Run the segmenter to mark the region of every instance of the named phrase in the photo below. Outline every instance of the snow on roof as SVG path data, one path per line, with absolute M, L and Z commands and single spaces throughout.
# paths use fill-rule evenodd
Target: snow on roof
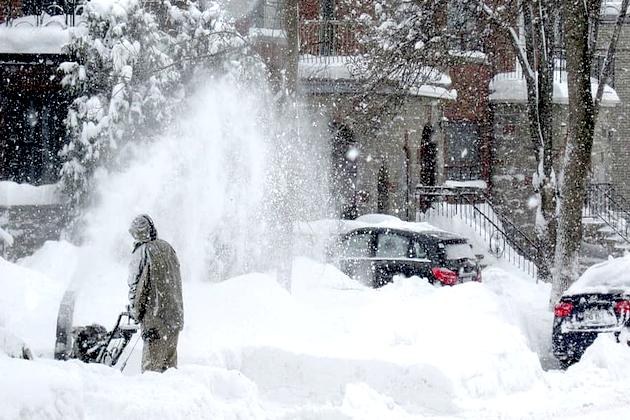
M 478 61 L 484 63 L 488 63 L 487 54 L 481 51 L 475 50 L 449 50 L 448 52 L 451 56 L 460 58 L 464 58 L 470 60 Z
M 613 259 L 594 265 L 587 269 L 577 281 L 564 293 L 569 296 L 588 293 L 604 293 L 616 291 L 630 293 L 630 256 Z
M 487 189 L 487 183 L 483 180 L 456 181 L 454 180 L 447 180 L 443 183 L 446 187 L 457 188 L 470 188 Z
M 358 217 L 354 220 L 324 219 L 314 221 L 297 223 L 294 231 L 302 234 L 331 236 L 346 233 L 355 229 L 370 227 L 388 228 L 393 229 L 407 230 L 417 232 L 445 232 L 444 230 L 425 222 L 410 222 L 404 221 L 395 216 L 382 214 L 369 214 Z
M 285 40 L 287 39 L 287 34 L 283 29 L 263 28 L 255 27 L 249 28 L 249 36 L 253 38 L 267 38 Z
M 66 28 L 62 20 L 52 20 L 45 26 L 36 26 L 29 21 L 34 20 L 35 16 L 26 16 L 12 21 L 12 26 L 0 26 L 0 53 L 5 54 L 60 54 L 64 45 L 70 41 L 71 31 L 78 29 L 76 28 Z
M 490 83 L 490 87 L 491 93 L 489 97 L 491 102 L 526 103 L 527 99 L 527 91 L 525 79 L 518 72 L 512 72 L 508 73 L 500 73 L 494 76 Z M 568 96 L 567 73 L 563 71 L 554 71 L 554 78 L 553 102 L 557 104 L 568 104 Z M 620 99 L 615 90 L 608 85 L 605 85 L 601 105 L 605 107 L 613 107 L 621 103 Z M 591 88 L 593 96 L 597 92 L 598 82 L 595 78 L 591 78 Z
M 59 204 L 61 201 L 61 196 L 58 184 L 35 186 L 27 184 L 20 184 L 10 181 L 0 181 L 0 206 L 36 205 L 44 205 Z
M 313 80 L 356 81 L 361 79 L 358 73 L 355 69 L 357 66 L 356 57 L 346 56 L 332 56 L 323 58 L 311 55 L 301 55 L 299 63 L 299 78 L 304 79 Z M 456 90 L 447 88 L 451 85 L 451 80 L 448 75 L 434 68 L 426 67 L 421 70 L 427 77 L 426 83 L 419 86 L 414 86 L 409 89 L 410 94 L 417 96 L 422 96 L 450 100 L 454 100 L 458 97 Z

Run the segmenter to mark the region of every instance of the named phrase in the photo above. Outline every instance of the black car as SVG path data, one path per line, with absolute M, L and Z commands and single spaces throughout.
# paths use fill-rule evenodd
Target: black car
M 481 281 L 481 273 L 477 260 L 467 239 L 448 232 L 440 231 L 424 231 L 420 232 L 402 229 L 379 227 L 364 227 L 347 232 L 339 237 L 330 254 L 331 261 L 347 275 L 373 287 L 380 287 L 392 281 L 395 275 L 414 276 L 425 278 L 431 283 L 450 286 L 467 281 Z
M 595 340 L 599 334 L 604 333 L 614 334 L 618 341 L 622 330 L 630 326 L 630 256 L 611 260 L 592 266 L 565 292 L 554 308 L 554 320 L 552 334 L 552 340 L 553 352 L 563 369 L 578 361 L 586 350 Z

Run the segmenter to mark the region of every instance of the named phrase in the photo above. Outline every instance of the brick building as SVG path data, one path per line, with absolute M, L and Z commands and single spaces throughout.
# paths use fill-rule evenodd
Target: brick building
M 441 70 L 444 74 L 441 94 L 411 98 L 398 116 L 382 116 L 392 120 L 391 131 L 361 127 L 352 127 L 363 136 L 360 143 L 362 153 L 356 165 L 357 192 L 367 192 L 368 202 L 359 208 L 359 212 L 382 211 L 412 217 L 415 209 L 409 203 L 409 187 L 400 189 L 400 178 L 406 178 L 412 185 L 421 179 L 423 154 L 422 135 L 425 127 L 430 126 L 437 149 L 436 183 L 441 185 L 450 181 L 483 181 L 498 209 L 513 218 L 518 225 L 532 228 L 535 216 L 528 199 L 533 195 L 532 176 L 537 168 L 527 120 L 525 81 L 509 42 L 504 36 L 493 30 L 474 33 L 481 25 L 481 19 L 473 16 L 464 23 L 460 22 L 462 13 L 475 13 L 449 6 L 439 24 L 465 27 L 472 22 L 469 33 L 463 31 L 450 53 L 460 54 L 460 58 Z M 349 23 L 341 2 L 330 0 L 303 0 L 300 4 L 301 83 L 307 100 L 323 110 L 329 109 L 332 102 L 337 110 L 329 116 L 330 120 L 345 120 L 352 124 L 351 90 L 360 88 L 349 75 L 338 77 L 344 72 L 339 56 L 356 54 L 362 46 L 349 42 L 354 48 L 343 49 Z M 627 195 L 629 187 L 627 119 L 630 80 L 626 78 L 630 25 L 626 25 L 620 40 L 613 81 L 606 89 L 596 129 L 591 182 L 611 183 Z M 555 59 L 554 100 L 554 131 L 556 163 L 560 158 L 566 133 L 567 78 L 563 53 L 560 48 Z M 255 26 L 281 30 L 277 1 L 260 1 Z M 378 165 L 374 165 L 374 157 L 381 155 L 380 161 L 386 160 L 390 169 L 389 184 L 389 206 L 383 207 L 371 192 L 378 189 Z M 612 20 L 604 15 L 600 39 L 604 40 L 611 30 Z M 595 77 L 602 63 L 600 51 L 593 64 Z M 399 168 L 409 171 L 409 176 L 401 176 Z M 372 158 L 370 162 L 361 161 L 361 156 Z M 397 128 L 396 120 L 406 123 Z
M 611 113 L 610 119 L 613 123 L 614 131 L 606 133 L 610 157 L 610 163 L 608 173 L 608 179 L 619 193 L 623 195 L 626 199 L 630 199 L 630 157 L 630 106 L 630 20 L 627 19 L 622 29 L 616 51 L 613 71 L 614 77 L 612 83 L 620 99 L 620 103 Z M 606 42 L 611 36 L 621 2 L 615 1 L 605 1 L 600 29 L 600 48 L 606 48 Z
M 62 53 L 62 47 L 69 39 L 68 28 L 79 23 L 80 18 L 75 14 L 74 3 L 64 2 L 59 5 L 50 1 L 0 0 L 0 98 L 0 181 L 9 181 L 0 192 L 0 222 L 15 239 L 15 245 L 5 250 L 5 257 L 16 258 L 26 255 L 43 244 L 46 240 L 59 238 L 61 230 L 67 221 L 64 209 L 50 184 L 58 182 L 61 162 L 58 154 L 66 140 L 64 122 L 71 99 L 61 86 L 61 78 L 57 71 L 59 64 L 69 58 Z M 29 198 L 24 201 L 19 193 L 10 193 L 29 189 Z M 33 195 L 34 187 L 21 188 L 15 183 L 39 186 L 37 194 Z
M 531 177 L 535 170 L 522 87 L 524 82 L 508 41 L 490 30 L 481 38 L 474 33 L 474 17 L 460 18 L 472 10 L 461 10 L 461 2 L 452 1 L 435 24 L 463 28 L 449 52 L 460 58 L 451 65 L 438 69 L 423 85 L 415 86 L 397 112 L 382 115 L 376 124 L 357 118 L 356 94 L 362 86 L 351 70 L 351 60 L 363 47 L 357 39 L 358 24 L 349 19 L 342 2 L 334 0 L 301 0 L 299 22 L 299 87 L 313 122 L 325 129 L 319 141 L 329 148 L 331 186 L 340 216 L 349 217 L 372 212 L 391 213 L 410 220 L 416 216 L 415 186 L 419 184 L 443 185 L 449 181 L 474 181 L 477 186 L 485 185 L 494 202 L 522 226 L 531 226 L 535 217 L 527 201 L 532 194 Z M 47 1 L 0 0 L 0 78 L 9 82 L 0 85 L 0 166 L 0 179 L 40 184 L 55 183 L 60 163 L 57 153 L 64 141 L 63 121 L 69 100 L 59 87 L 58 63 L 66 59 L 61 52 L 68 28 L 81 23 L 76 12 L 79 3 Z M 625 25 L 618 48 L 613 81 L 598 122 L 593 157 L 593 181 L 610 183 L 626 196 L 630 195 L 630 123 L 626 117 L 630 108 L 630 24 Z M 258 0 L 254 9 L 239 26 L 253 38 L 262 56 L 266 57 L 276 82 L 281 78 L 286 40 L 281 17 L 282 0 Z M 555 100 L 555 138 L 560 140 L 556 148 L 560 153 L 566 128 L 566 95 L 558 94 Z M 25 26 L 36 29 L 41 39 L 37 42 L 18 43 L 20 36 L 6 37 Z M 600 40 L 610 33 L 616 12 L 613 8 L 604 8 Z M 560 93 L 566 84 L 560 67 L 556 83 Z M 34 45 L 46 46 L 39 51 Z
M 52 1 L 0 0 L 0 78 L 3 82 L 0 86 L 0 151 L 0 179 L 37 185 L 57 182 L 61 162 L 58 153 L 65 141 L 65 129 L 63 123 L 71 100 L 61 86 L 61 78 L 57 69 L 60 63 L 69 59 L 62 52 L 63 45 L 69 40 L 68 28 L 80 22 L 69 2 L 62 2 L 63 8 Z
M 488 94 L 479 94 L 479 78 L 486 78 L 480 83 L 487 90 L 491 74 L 487 60 L 482 53 L 465 58 L 459 67 L 448 70 L 435 68 L 423 85 L 412 88 L 400 108 L 379 116 L 377 125 L 357 118 L 357 103 L 353 102 L 362 89 L 362 82 L 353 70 L 353 58 L 364 49 L 356 35 L 361 27 L 349 17 L 343 2 L 321 0 L 302 0 L 300 4 L 299 34 L 300 52 L 299 68 L 300 88 L 312 116 L 333 127 L 329 138 L 320 140 L 331 147 L 331 172 L 334 183 L 354 186 L 343 194 L 333 186 L 333 195 L 341 201 L 339 214 L 347 217 L 363 213 L 380 212 L 392 213 L 404 218 L 414 219 L 416 211 L 415 187 L 423 178 L 442 183 L 446 179 L 490 181 L 490 142 L 492 130 L 488 111 Z M 281 18 L 277 1 L 259 1 L 254 13 L 252 33 L 260 34 L 259 45 L 263 55 L 268 55 L 271 67 L 282 68 L 281 48 L 276 49 L 272 46 L 284 43 Z M 343 157 L 344 146 L 356 151 L 356 159 L 348 163 Z M 346 213 L 343 203 L 353 202 L 354 210 Z M 374 100 L 388 92 L 374 92 Z M 347 171 L 338 171 L 339 166 L 349 166 Z M 341 179 L 346 172 L 351 179 Z M 338 135 L 339 126 L 344 134 Z

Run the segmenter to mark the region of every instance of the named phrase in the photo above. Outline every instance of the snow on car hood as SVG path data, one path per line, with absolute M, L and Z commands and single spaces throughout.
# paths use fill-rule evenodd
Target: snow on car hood
M 582 275 L 564 294 L 568 296 L 589 293 L 596 293 L 621 292 L 630 293 L 630 256 L 612 259 L 592 266 L 585 271 Z

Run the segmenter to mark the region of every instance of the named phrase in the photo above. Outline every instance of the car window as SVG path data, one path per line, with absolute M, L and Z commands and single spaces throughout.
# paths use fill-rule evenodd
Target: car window
M 425 248 L 421 243 L 417 241 L 413 241 L 412 244 L 410 257 L 413 258 L 423 259 L 427 258 L 427 253 Z
M 371 234 L 365 233 L 363 234 L 359 234 L 353 235 L 347 238 L 342 242 L 341 249 L 341 253 L 343 257 L 348 258 L 352 258 L 369 257 L 370 251 Z
M 473 259 L 475 258 L 471 245 L 467 243 L 451 243 L 445 245 L 445 253 L 446 259 L 451 260 L 457 260 L 466 258 Z
M 400 235 L 388 233 L 379 233 L 377 237 L 377 244 L 376 257 L 381 258 L 407 258 L 409 249 L 409 238 Z

